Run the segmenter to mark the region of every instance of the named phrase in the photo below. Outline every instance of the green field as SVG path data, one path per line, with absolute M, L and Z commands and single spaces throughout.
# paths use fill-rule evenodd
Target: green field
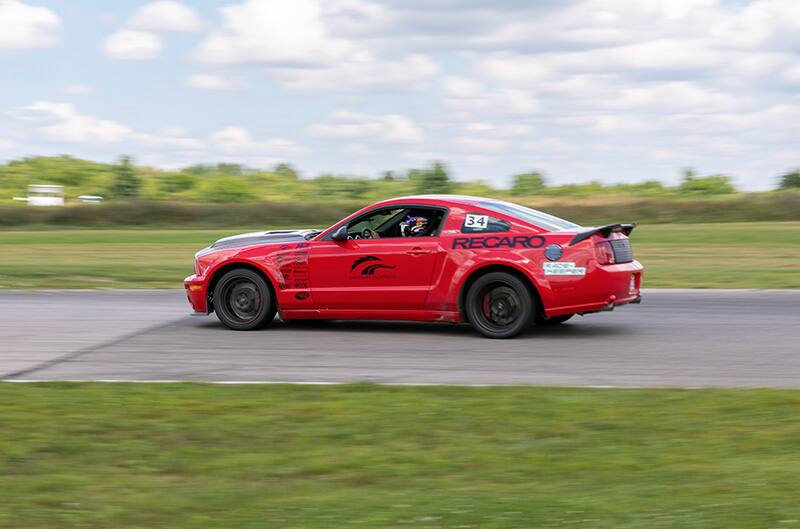
M 241 232 L 247 229 L 207 230 L 96 230 L 54 230 L 0 231 L 0 288 L 173 288 L 181 286 L 181 280 L 191 272 L 194 252 L 217 238 Z M 800 288 L 800 222 L 775 223 L 671 224 L 644 225 L 637 228 L 632 236 L 636 257 L 646 265 L 645 287 L 728 288 Z
M 594 390 L 590 389 L 343 386 L 213 386 L 197 384 L 5 384 L 0 384 L 0 528 L 313 528 L 565 528 L 790 528 L 800 526 L 800 504 L 797 500 L 800 471 L 800 392 L 787 390 Z

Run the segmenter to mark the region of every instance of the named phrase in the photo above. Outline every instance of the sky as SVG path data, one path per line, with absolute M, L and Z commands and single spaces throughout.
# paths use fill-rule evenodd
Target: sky
M 512 174 L 538 169 L 551 183 L 679 181 L 682 168 L 692 167 L 700 174 L 729 174 L 742 190 L 774 188 L 779 175 L 800 165 L 800 0 L 235 0 L 183 2 L 171 0 L 0 0 L 0 161 L 35 155 L 66 154 L 105 162 L 130 154 L 138 163 L 170 169 L 196 163 L 239 162 L 255 168 L 290 162 L 306 177 L 324 173 L 369 176 L 445 161 L 456 180 L 482 179 L 496 186 L 508 185 Z

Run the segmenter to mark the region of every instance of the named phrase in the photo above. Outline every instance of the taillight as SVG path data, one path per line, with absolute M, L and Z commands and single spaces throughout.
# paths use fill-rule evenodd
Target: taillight
M 600 242 L 595 242 L 595 252 L 597 260 L 600 265 L 614 264 L 615 260 L 614 253 L 611 245 L 609 241 L 604 241 Z

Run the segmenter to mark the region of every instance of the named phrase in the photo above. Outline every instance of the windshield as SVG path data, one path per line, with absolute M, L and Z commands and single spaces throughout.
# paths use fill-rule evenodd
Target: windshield
M 488 209 L 515 217 L 550 231 L 554 231 L 580 228 L 579 225 L 543 212 L 508 202 L 494 200 L 480 201 L 475 205 Z

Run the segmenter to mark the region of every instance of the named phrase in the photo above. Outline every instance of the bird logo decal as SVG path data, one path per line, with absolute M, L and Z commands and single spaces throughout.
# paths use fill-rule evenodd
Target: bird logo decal
M 367 255 L 369 256 L 360 257 L 355 260 L 351 266 L 350 271 L 352 275 L 362 264 L 371 263 L 360 269 L 360 275 L 365 276 L 373 276 L 377 270 L 386 269 L 393 269 L 396 267 L 377 262 L 382 260 L 375 256 Z

